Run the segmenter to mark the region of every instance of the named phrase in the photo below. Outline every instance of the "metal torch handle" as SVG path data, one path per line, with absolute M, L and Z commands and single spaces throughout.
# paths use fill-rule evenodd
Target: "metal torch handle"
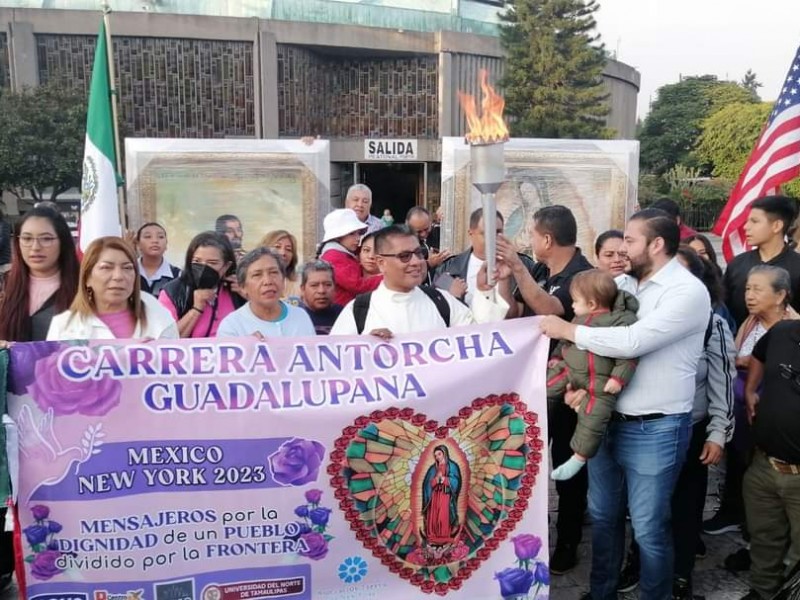
M 484 231 L 487 278 L 488 285 L 494 286 L 496 282 L 494 276 L 496 265 L 496 255 L 497 251 L 496 236 L 497 227 L 495 195 L 492 193 L 482 193 L 482 200 L 483 222 Z

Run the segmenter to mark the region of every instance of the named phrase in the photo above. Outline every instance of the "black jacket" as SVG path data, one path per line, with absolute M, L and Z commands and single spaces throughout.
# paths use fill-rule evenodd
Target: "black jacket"
M 790 245 L 786 245 L 781 253 L 767 262 L 763 262 L 757 249 L 738 255 L 728 264 L 724 277 L 724 285 L 726 293 L 726 303 L 738 327 L 747 318 L 748 312 L 745 302 L 745 291 L 747 279 L 750 270 L 755 266 L 764 264 L 765 265 L 781 267 L 788 271 L 791 281 L 791 306 L 800 312 L 800 254 Z
M 450 274 L 453 278 L 457 277 L 466 280 L 468 271 L 469 260 L 473 250 L 471 248 L 460 254 L 450 257 L 442 263 L 436 268 L 432 278 L 434 282 L 438 276 L 445 273 Z M 519 253 L 517 254 L 533 276 L 535 263 L 529 256 Z M 511 285 L 512 289 L 512 293 L 516 293 L 517 285 L 512 277 Z M 463 301 L 463 298 L 458 298 Z

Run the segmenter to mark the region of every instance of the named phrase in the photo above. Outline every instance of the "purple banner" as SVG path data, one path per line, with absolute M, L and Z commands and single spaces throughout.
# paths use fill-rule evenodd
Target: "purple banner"
M 368 600 L 410 600 L 427 597 L 544 599 L 549 593 L 547 558 L 547 490 L 545 370 L 548 340 L 540 335 L 534 318 L 447 330 L 383 340 L 367 336 L 302 339 L 254 339 L 15 343 L 11 348 L 9 413 L 19 430 L 20 479 L 18 484 L 23 557 L 30 598 L 41 600 L 249 600 L 284 598 Z

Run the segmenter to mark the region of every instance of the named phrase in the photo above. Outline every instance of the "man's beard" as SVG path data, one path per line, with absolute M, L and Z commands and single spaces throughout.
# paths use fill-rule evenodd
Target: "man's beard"
M 648 276 L 652 270 L 652 260 L 646 254 L 641 260 L 635 262 L 628 257 L 628 266 L 626 273 L 638 281 L 639 281 Z
M 230 240 L 231 246 L 232 246 L 234 250 L 240 250 L 242 247 L 242 240 L 238 238 L 235 238 Z

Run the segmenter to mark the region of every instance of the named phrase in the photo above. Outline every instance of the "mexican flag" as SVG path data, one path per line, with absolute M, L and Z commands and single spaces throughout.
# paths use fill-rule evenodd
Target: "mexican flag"
M 122 233 L 118 204 L 116 163 L 110 79 L 105 24 L 101 23 L 96 46 L 88 105 L 87 126 L 81 192 L 80 237 L 79 242 L 80 250 L 84 251 L 95 238 L 111 235 L 118 236 Z

